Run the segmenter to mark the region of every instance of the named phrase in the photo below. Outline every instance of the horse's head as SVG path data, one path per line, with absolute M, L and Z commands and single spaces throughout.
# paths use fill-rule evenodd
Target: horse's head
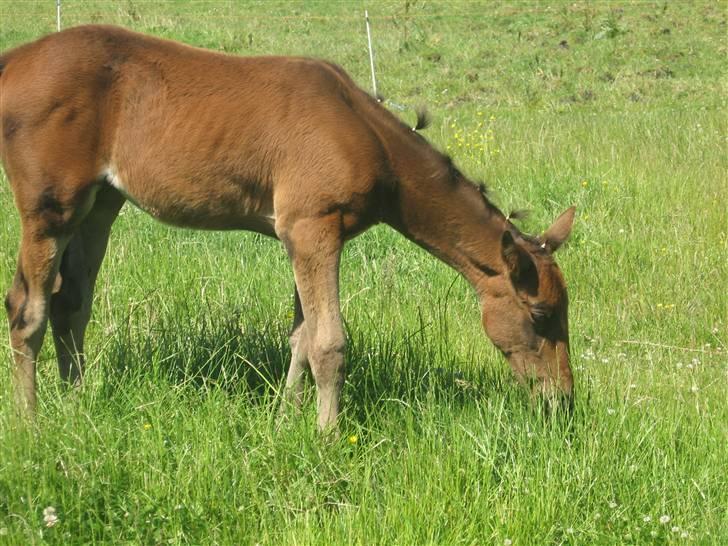
M 563 213 L 541 237 L 531 237 L 523 234 L 508 221 L 501 239 L 501 254 L 504 265 L 502 274 L 490 277 L 481 293 L 484 330 L 508 360 L 518 380 L 531 388 L 533 394 L 543 394 L 550 409 L 555 409 L 555 403 L 572 407 L 573 379 L 569 363 L 568 302 L 566 286 L 562 273 L 551 255 L 568 238 L 573 224 L 575 210 L 573 206 Z

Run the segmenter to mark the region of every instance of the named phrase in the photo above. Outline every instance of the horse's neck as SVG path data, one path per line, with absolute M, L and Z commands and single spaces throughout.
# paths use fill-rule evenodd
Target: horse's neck
M 504 215 L 494 206 L 488 202 L 475 185 L 465 180 L 461 175 L 451 176 L 445 171 L 436 175 L 422 171 L 421 164 L 412 167 L 410 175 L 400 176 L 395 206 L 387 223 L 461 273 L 471 283 L 479 294 L 482 289 L 482 283 L 486 277 L 497 274 L 503 268 L 500 254 L 500 241 L 505 223 Z

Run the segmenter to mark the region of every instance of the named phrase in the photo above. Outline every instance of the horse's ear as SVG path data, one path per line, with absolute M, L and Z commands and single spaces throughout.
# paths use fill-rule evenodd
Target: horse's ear
M 575 206 L 572 206 L 562 213 L 550 227 L 546 231 L 541 237 L 547 249 L 551 252 L 555 252 L 568 238 L 571 232 L 575 215 Z
M 518 254 L 519 250 L 510 231 L 506 229 L 503 233 L 501 243 L 501 250 L 503 259 L 512 275 L 518 268 Z
M 532 258 L 527 251 L 517 244 L 509 230 L 505 230 L 501 241 L 502 245 L 501 250 L 503 259 L 509 271 L 511 280 L 517 289 L 526 291 L 530 293 L 536 293 L 538 286 L 538 276 L 535 264 Z

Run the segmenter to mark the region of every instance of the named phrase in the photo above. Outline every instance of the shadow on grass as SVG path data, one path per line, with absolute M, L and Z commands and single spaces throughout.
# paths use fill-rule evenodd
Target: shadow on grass
M 152 325 L 133 323 L 115 335 L 104 358 L 107 368 L 105 383 L 111 396 L 118 388 L 128 388 L 130 382 L 161 381 L 202 391 L 220 389 L 233 396 L 244 396 L 255 404 L 266 404 L 280 392 L 284 383 L 290 359 L 287 330 L 283 321 L 255 312 L 232 311 L 225 316 L 196 308 L 193 312 L 181 311 L 172 316 L 163 316 Z M 514 398 L 513 404 L 523 403 L 519 390 L 513 388 L 509 373 L 501 361 L 475 363 L 462 361 L 462 356 L 454 355 L 445 342 L 420 336 L 408 336 L 396 331 L 356 331 L 349 335 L 346 358 L 347 374 L 342 403 L 348 418 L 363 424 L 383 403 L 398 402 L 405 406 L 433 398 L 451 407 L 482 403 L 492 396 Z
M 290 354 L 286 331 L 278 321 L 256 319 L 241 311 L 233 311 L 222 317 L 218 311 L 196 308 L 192 310 L 184 308 L 171 316 L 167 314 L 149 325 L 136 321 L 130 321 L 118 331 L 108 349 L 104 360 L 108 367 L 107 382 L 125 384 L 131 381 L 147 381 L 160 379 L 176 386 L 185 386 L 199 390 L 219 388 L 233 395 L 248 393 L 254 398 L 275 393 L 281 384 L 287 370 Z

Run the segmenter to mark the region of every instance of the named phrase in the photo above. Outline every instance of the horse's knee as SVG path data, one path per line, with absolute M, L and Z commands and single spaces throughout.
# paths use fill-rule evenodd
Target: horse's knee
M 343 334 L 338 333 L 322 336 L 318 336 L 309 344 L 308 351 L 308 355 L 317 384 L 324 383 L 328 383 L 333 380 L 338 382 L 343 380 L 344 364 L 344 355 L 346 348 L 346 343 Z
M 314 360 L 321 361 L 325 360 L 336 359 L 343 357 L 346 346 L 345 340 L 343 334 L 336 334 L 322 336 L 316 336 L 309 346 L 309 353 Z

